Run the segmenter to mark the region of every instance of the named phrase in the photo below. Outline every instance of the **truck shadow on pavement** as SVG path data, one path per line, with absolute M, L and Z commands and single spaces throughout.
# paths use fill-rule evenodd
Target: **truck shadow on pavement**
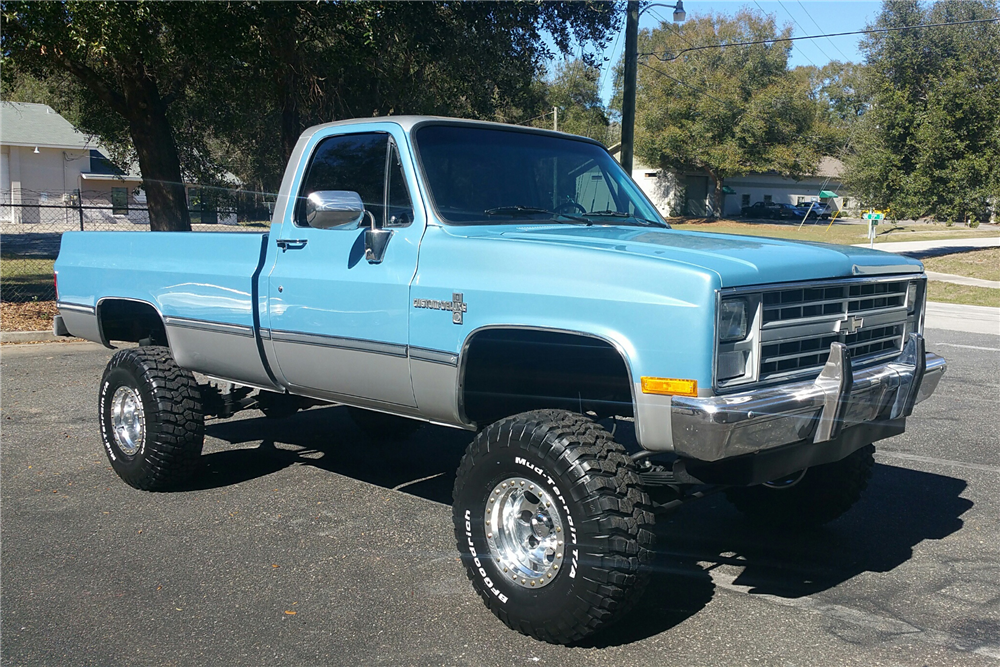
M 876 463 L 871 482 L 861 501 L 849 512 L 827 526 L 802 532 L 750 524 L 719 494 L 684 506 L 671 515 L 657 517 L 657 540 L 652 577 L 644 596 L 621 622 L 588 639 L 582 646 L 603 647 L 630 644 L 666 631 L 702 610 L 713 598 L 717 584 L 741 593 L 800 598 L 831 589 L 865 572 L 887 572 L 910 560 L 915 546 L 926 540 L 940 540 L 963 528 L 962 516 L 974 503 L 960 496 L 968 484 L 962 479 Z M 312 409 L 279 421 L 256 418 L 210 423 L 206 435 L 233 445 L 258 444 L 254 448 L 228 449 L 205 454 L 202 472 L 190 485 L 191 490 L 224 487 L 271 474 L 292 465 L 307 465 L 450 506 L 455 472 L 473 433 L 427 425 L 404 442 L 374 441 L 356 428 L 343 407 Z

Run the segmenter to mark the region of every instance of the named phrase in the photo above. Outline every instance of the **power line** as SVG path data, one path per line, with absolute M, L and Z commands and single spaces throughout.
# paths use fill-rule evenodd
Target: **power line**
M 770 17 L 771 15 L 766 12 L 756 0 L 752 0 L 757 7 L 764 16 Z M 803 52 L 803 56 L 815 67 L 819 70 L 819 66 L 813 61 L 809 55 Z M 794 16 L 793 19 L 794 22 Z
M 598 88 L 599 94 L 603 91 L 604 81 L 607 75 L 614 67 L 615 54 L 618 49 L 618 45 L 620 44 L 623 31 L 619 31 L 614 45 L 612 51 L 611 56 L 608 61 L 608 65 L 602 74 L 600 79 Z
M 731 104 L 712 95 L 703 89 L 691 85 L 645 63 L 639 61 L 639 64 L 669 79 L 682 86 L 695 91 L 727 106 L 731 106 Z
M 805 31 L 797 20 L 786 7 L 781 0 L 777 0 L 779 4 L 786 13 L 791 17 L 794 24 L 798 27 L 800 31 L 804 33 Z M 828 61 L 833 60 L 817 43 L 815 46 L 823 55 Z M 813 62 L 814 66 L 817 65 Z
M 800 0 L 796 0 L 797 4 L 802 8 L 805 13 L 816 27 L 821 30 L 823 29 Z M 849 59 L 833 40 L 827 37 L 827 41 L 844 57 L 844 62 L 849 62 Z
M 758 0 L 753 0 L 754 3 L 758 8 L 763 15 L 770 17 L 771 15 L 766 12 L 757 1 Z M 803 52 L 803 56 L 815 67 L 819 70 L 819 66 L 813 61 L 809 55 Z M 793 19 L 794 22 L 794 16 Z
M 683 35 L 679 27 L 671 23 L 659 13 L 650 9 L 646 9 L 649 13 L 661 21 L 661 23 L 674 28 L 673 33 L 687 44 L 693 47 L 696 45 L 686 38 Z
M 928 24 L 924 24 L 836 33 L 798 36 L 799 37 L 775 38 L 743 42 L 709 45 L 688 48 L 680 51 L 668 58 L 652 52 L 637 54 L 641 56 L 653 56 L 663 62 L 668 62 L 676 59 L 687 52 L 704 50 L 714 48 L 722 48 L 732 46 L 744 46 L 804 40 L 863 34 L 872 34 L 893 32 L 912 29 L 965 25 L 969 24 L 994 23 L 1000 22 L 998 18 L 986 19 Z

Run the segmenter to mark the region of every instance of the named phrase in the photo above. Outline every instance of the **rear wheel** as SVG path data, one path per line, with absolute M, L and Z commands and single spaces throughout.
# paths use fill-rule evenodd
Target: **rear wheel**
M 453 515 L 458 546 L 472 584 L 490 610 L 512 629 L 545 641 L 562 644 L 576 642 L 621 618 L 641 595 L 647 580 L 646 566 L 651 556 L 653 513 L 632 460 L 606 430 L 582 415 L 558 410 L 537 410 L 500 420 L 482 431 L 470 445 L 459 468 L 454 489 Z
M 726 491 L 727 499 L 755 523 L 779 527 L 805 527 L 822 525 L 834 520 L 846 512 L 859 500 L 869 481 L 874 463 L 874 445 L 868 445 L 839 461 L 806 469 L 784 478 L 748 488 L 731 488 Z
M 176 366 L 168 348 L 151 346 L 121 350 L 112 357 L 104 373 L 99 394 L 99 408 L 102 440 L 113 469 L 128 484 L 139 489 L 155 491 L 164 490 L 181 485 L 193 474 L 199 462 L 204 436 L 204 418 L 200 392 L 193 374 Z

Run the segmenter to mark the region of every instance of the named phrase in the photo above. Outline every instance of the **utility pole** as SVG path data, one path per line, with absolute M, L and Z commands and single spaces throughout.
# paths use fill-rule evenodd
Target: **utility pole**
M 554 131 L 558 131 L 558 108 L 557 106 L 553 106 Z
M 631 176 L 633 165 L 634 132 L 637 70 L 638 62 L 637 46 L 639 11 L 639 0 L 630 0 L 627 4 L 626 29 L 624 64 L 624 79 L 620 162 L 627 173 Z
M 682 22 L 687 17 L 681 0 L 675 5 L 660 3 L 649 4 L 640 11 L 638 0 L 630 0 L 627 5 L 625 51 L 624 56 L 624 73 L 620 164 L 631 175 L 633 166 L 637 68 L 638 64 L 638 24 L 641 13 L 655 6 L 674 8 L 673 17 L 674 22 Z

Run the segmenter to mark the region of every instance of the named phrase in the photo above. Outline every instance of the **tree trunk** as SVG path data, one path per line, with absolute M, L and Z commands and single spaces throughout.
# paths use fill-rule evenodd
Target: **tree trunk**
M 166 107 L 154 81 L 144 77 L 140 80 L 128 80 L 123 82 L 131 138 L 137 154 L 147 200 L 151 231 L 192 231 L 185 188 L 182 179 L 179 158 L 173 136 L 172 127 L 166 115 Z
M 722 179 L 710 168 L 705 165 L 704 170 L 712 180 L 714 184 L 712 203 L 713 217 L 718 218 L 722 217 L 722 205 L 723 197 L 722 186 L 723 188 Z

